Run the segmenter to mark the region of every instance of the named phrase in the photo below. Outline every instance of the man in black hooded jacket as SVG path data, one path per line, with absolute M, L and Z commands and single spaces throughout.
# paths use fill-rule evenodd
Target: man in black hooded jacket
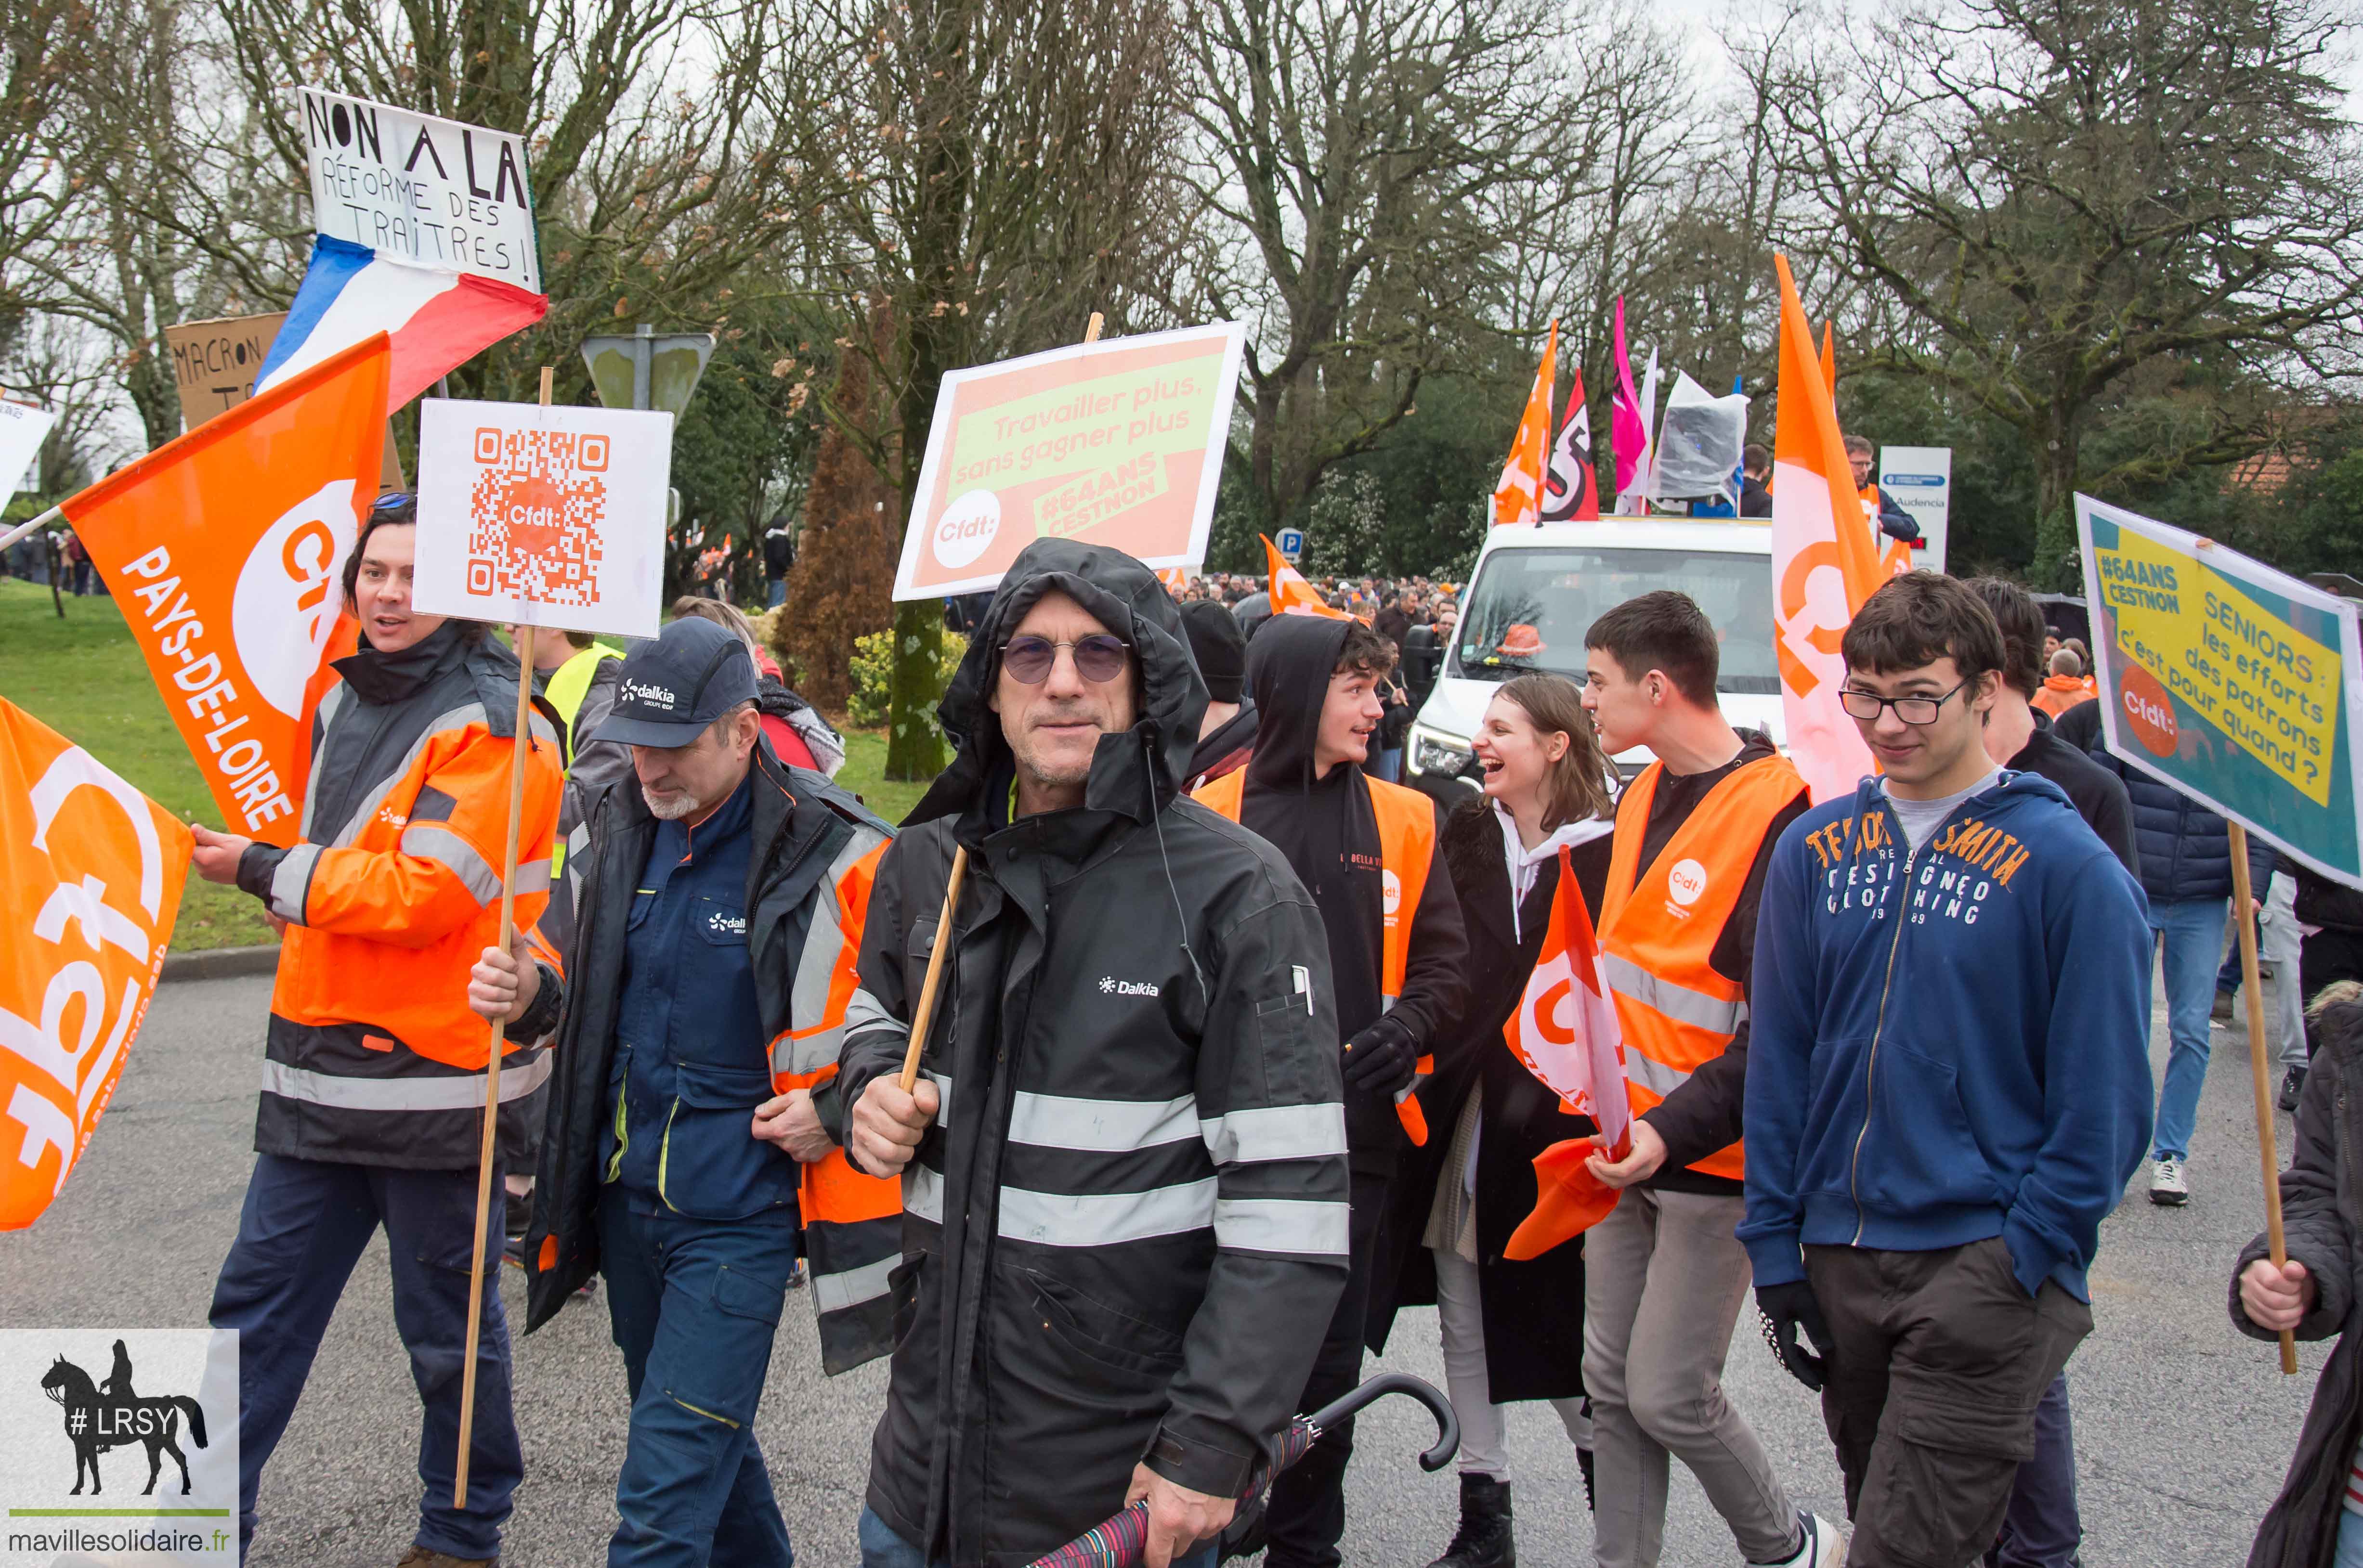
M 1259 717 L 1256 748 L 1243 773 L 1218 778 L 1196 796 L 1274 845 L 1310 889 L 1325 926 L 1344 1051 L 1348 1139 L 1352 1174 L 1352 1274 L 1304 1389 L 1300 1408 L 1314 1409 L 1349 1389 L 1359 1378 L 1374 1256 L 1395 1165 L 1409 1141 L 1426 1137 L 1413 1091 L 1431 1069 L 1434 1045 L 1458 1020 L 1465 1000 L 1466 930 L 1440 849 L 1439 813 L 1428 796 L 1366 777 L 1361 766 L 1383 712 L 1376 690 L 1396 658 L 1393 644 L 1359 621 L 1292 614 L 1273 617 L 1248 646 L 1248 678 Z M 1310 1453 L 1275 1481 L 1263 1524 L 1271 1568 L 1337 1565 L 1345 1520 L 1342 1478 L 1352 1452 L 1351 1422 L 1332 1427 Z
M 1317 910 L 1278 852 L 1179 794 L 1206 698 L 1173 604 L 1147 567 L 1105 547 L 1044 538 L 1013 562 L 938 711 L 961 751 L 879 863 L 840 1059 L 849 1155 L 871 1175 L 904 1174 L 904 1261 L 891 1282 L 896 1332 L 887 1407 L 875 1432 L 860 1545 L 865 1568 L 1022 1568 L 1141 1497 L 1149 1504 L 1148 1562 L 1206 1562 L 1265 1439 L 1287 1421 L 1347 1275 L 1348 1192 L 1334 990 Z M 897 1083 L 931 951 L 950 943 L 913 1093 Z M 956 851 L 967 867 L 949 933 L 938 930 Z

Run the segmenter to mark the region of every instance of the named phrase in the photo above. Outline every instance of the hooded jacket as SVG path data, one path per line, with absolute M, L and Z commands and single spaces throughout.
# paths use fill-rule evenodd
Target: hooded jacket
M 2139 888 L 2055 785 L 2033 774 L 2010 772 L 1961 804 L 1911 854 L 1877 778 L 1809 812 L 1787 828 L 1775 849 L 1759 916 L 1745 1115 L 1749 1147 L 1742 1240 L 1759 1287 L 1803 1278 L 1800 1242 L 1933 1252 L 2001 1235 L 2029 1297 L 2049 1278 L 2082 1301 L 2099 1229 L 2147 1150 L 2154 1102 L 2148 1060 L 2150 941 Z
M 1381 986 L 1384 922 L 1390 913 L 1380 834 L 1370 798 L 1373 786 L 1358 765 L 1344 764 L 1315 778 L 1315 750 L 1320 717 L 1350 622 L 1326 617 L 1274 616 L 1248 646 L 1248 679 L 1259 718 L 1255 750 L 1247 766 L 1239 821 L 1282 853 L 1320 909 L 1337 993 L 1339 1035 L 1348 1043 L 1384 1014 L 1408 1030 L 1418 1055 L 1426 1055 L 1466 1003 L 1467 936 L 1437 832 L 1415 910 L 1401 994 L 1389 1008 Z M 1382 1169 L 1392 1165 L 1408 1142 L 1391 1094 L 1350 1088 L 1347 1092 L 1348 1137 L 1359 1163 Z
M 938 711 L 960 752 L 883 856 L 867 921 L 839 1076 L 849 1106 L 876 1077 L 899 1071 L 929 955 L 940 939 L 951 944 L 921 1065 L 943 1099 L 904 1177 L 904 1262 L 893 1280 L 895 1341 L 887 1405 L 874 1436 L 868 1507 L 930 1560 L 1017 1568 L 1120 1511 L 1136 1463 L 1201 1493 L 1237 1495 L 1263 1439 L 1287 1422 L 1347 1277 L 1348 1205 L 1335 1000 L 1317 911 L 1285 862 L 1270 846 L 1178 793 L 1205 698 L 1170 602 L 1149 569 L 1112 550 L 1053 538 L 1030 545 L 1011 567 Z M 1099 738 L 1082 806 L 1011 820 L 1015 763 L 988 701 L 1002 644 L 1043 594 L 1068 595 L 1135 650 L 1137 723 Z M 968 863 L 950 933 L 937 932 L 956 846 Z

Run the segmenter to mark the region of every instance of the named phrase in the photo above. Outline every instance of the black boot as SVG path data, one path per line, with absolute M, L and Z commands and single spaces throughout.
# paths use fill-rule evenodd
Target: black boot
M 1473 1472 L 1460 1475 L 1461 1507 L 1459 1528 L 1443 1557 L 1429 1564 L 1427 1568 L 1515 1568 L 1510 1484 Z

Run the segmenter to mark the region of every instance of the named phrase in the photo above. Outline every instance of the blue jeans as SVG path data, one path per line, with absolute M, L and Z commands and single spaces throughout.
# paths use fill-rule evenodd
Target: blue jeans
M 786 590 L 786 580 L 782 578 L 770 580 L 767 606 L 775 609 L 781 607 L 785 602 Z
M 660 1209 L 653 1199 L 612 1184 L 602 1190 L 596 1219 L 615 1342 L 623 1352 L 632 1404 L 626 1457 L 617 1482 L 617 1524 L 608 1550 L 608 1568 L 704 1568 L 708 1562 L 742 1568 L 792 1568 L 791 1543 L 752 1429 L 795 1255 L 797 1230 L 793 1209 L 771 1210 L 739 1221 L 703 1221 Z
M 2339 1517 L 2335 1555 L 2332 1568 L 2363 1568 L 2363 1516 L 2342 1508 Z
M 2044 1391 L 2036 1411 L 2032 1455 L 2019 1465 L 2000 1538 L 1982 1561 L 1990 1568 L 2078 1568 L 2081 1532 L 2075 1482 L 2072 1423 L 2064 1373 Z
M 417 1467 L 423 1488 L 416 1545 L 463 1559 L 494 1558 L 524 1465 L 511 1403 L 510 1348 L 497 1287 L 483 1297 L 467 1509 L 452 1508 L 477 1182 L 476 1171 L 410 1170 L 259 1155 L 246 1193 L 239 1231 L 217 1281 L 208 1321 L 240 1334 L 240 1558 L 255 1532 L 259 1476 L 288 1424 L 333 1311 L 356 1262 L 382 1223 L 388 1235 L 394 1312 L 424 1409 Z M 497 1286 L 505 1189 L 494 1173 L 487 1275 Z
M 865 1507 L 859 1519 L 858 1533 L 861 1568 L 947 1568 L 940 1561 L 932 1564 L 926 1562 L 920 1551 L 899 1537 L 874 1510 Z M 1212 1542 L 1191 1557 L 1175 1560 L 1170 1568 L 1215 1568 L 1216 1546 Z
M 2215 970 L 2229 900 L 2218 898 L 2152 903 L 2147 913 L 2151 930 L 2161 941 L 2170 1050 L 2158 1102 L 2154 1138 L 2154 1159 L 2186 1159 L 2209 1058 L 2209 1031 Z
M 1388 749 L 1372 749 L 1367 771 L 1370 776 L 1390 782 L 1400 782 L 1404 755 L 1404 748 L 1398 747 Z

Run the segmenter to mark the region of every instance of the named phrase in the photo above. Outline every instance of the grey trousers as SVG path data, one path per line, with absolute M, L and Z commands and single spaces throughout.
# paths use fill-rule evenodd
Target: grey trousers
M 1750 1263 L 1735 1235 L 1743 1198 L 1627 1188 L 1609 1215 L 1586 1233 L 1584 1381 L 1594 1408 L 1596 1553 L 1600 1568 L 1653 1568 L 1660 1562 L 1671 1458 L 1681 1457 L 1731 1529 L 1745 1562 L 1778 1562 L 1798 1549 L 1798 1514 L 1755 1433 L 1723 1392 L 1721 1376 L 1736 1321 L 1749 1295 Z

